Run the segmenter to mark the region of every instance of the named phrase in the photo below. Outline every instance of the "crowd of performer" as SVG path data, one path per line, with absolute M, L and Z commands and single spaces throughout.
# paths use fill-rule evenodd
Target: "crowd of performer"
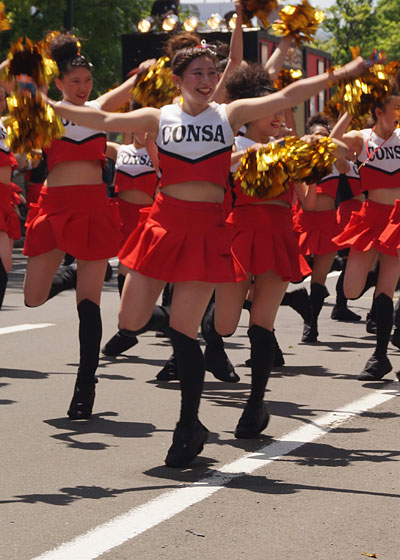
M 249 309 L 250 393 L 234 432 L 237 438 L 256 438 L 268 425 L 269 413 L 263 397 L 272 367 L 285 363 L 273 328 L 279 305 L 291 305 L 304 320 L 302 343 L 318 342 L 318 318 L 328 293 L 325 283 L 335 260 L 341 264 L 332 319 L 339 321 L 360 321 L 361 317 L 348 308 L 348 300 L 356 299 L 373 285 L 375 289 L 368 327 L 376 334 L 376 348 L 357 379 L 380 380 L 393 369 L 386 353 L 393 326 L 393 298 L 400 274 L 400 92 L 395 80 L 389 96 L 373 108 L 370 128 L 349 131 L 353 119 L 345 112 L 336 123 L 319 114 L 307 121 L 306 142 L 328 136 L 336 142 L 335 164 L 318 183 L 295 182 L 263 200 L 244 192 L 235 174 L 245 154 L 272 143 L 285 143 L 285 136 L 296 134 L 289 122 L 292 108 L 340 81 L 345 81 L 364 73 L 368 63 L 360 57 L 333 71 L 299 80 L 278 91 L 273 85 L 293 39 L 284 37 L 265 67 L 240 60 L 241 13 L 238 9 L 237 30 L 223 70 L 217 48 L 203 44 L 195 34 L 174 35 L 168 46 L 177 98 L 161 108 L 140 106 L 130 93 L 140 75 L 155 61 L 146 61 L 122 85 L 91 101 L 92 65 L 80 52 L 78 40 L 71 34 L 54 34 L 50 50 L 59 72 L 55 84 L 61 95 L 61 103 L 43 97 L 63 120 L 65 133 L 42 150 L 41 158 L 27 170 L 25 195 L 28 208 L 23 254 L 27 256 L 24 296 L 25 306 L 37 307 L 64 289 L 75 288 L 79 323 L 79 366 L 68 415 L 71 420 L 89 419 L 94 405 L 100 351 L 114 357 L 135 346 L 141 333 L 149 330 L 161 332 L 170 339 L 173 353 L 157 377 L 161 381 L 180 380 L 181 400 L 179 416 L 165 463 L 171 467 L 186 467 L 202 450 L 209 432 L 198 417 L 205 370 L 226 383 L 240 380 L 224 348 L 224 338 L 235 333 L 243 308 Z M 22 196 L 12 182 L 14 168 L 27 166 L 23 156 L 16 159 L 6 144 L 6 130 L 2 125 L 0 147 L 0 305 L 3 299 L 12 262 L 13 241 L 20 238 L 20 219 L 16 211 Z M 102 328 L 100 301 L 109 258 L 119 256 L 118 283 L 120 302 L 117 333 L 101 348 Z M 400 348 L 400 312 L 395 313 L 394 344 Z M 300 283 L 307 275 L 311 277 L 310 294 L 303 286 L 287 291 L 290 283 Z M 123 144 L 106 142 L 109 131 L 123 134 Z M 116 170 L 104 177 L 106 158 Z M 206 345 L 204 354 L 197 338 L 200 329 Z M 129 112 L 117 112 L 124 103 L 131 103 Z M 66 258 L 76 263 L 59 268 Z M 4 81 L 3 86 L 9 92 L 13 84 Z

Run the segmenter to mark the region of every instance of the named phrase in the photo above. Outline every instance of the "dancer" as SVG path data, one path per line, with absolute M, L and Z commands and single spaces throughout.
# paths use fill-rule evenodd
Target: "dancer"
M 395 84 L 388 98 L 377 102 L 373 110 L 374 125 L 371 129 L 356 130 L 342 134 L 352 119 L 346 114 L 341 120 L 341 126 L 336 133 L 357 156 L 360 163 L 359 170 L 363 187 L 368 193 L 368 198 L 359 212 L 354 212 L 346 228 L 334 241 L 341 247 L 351 247 L 344 280 L 344 291 L 347 298 L 352 299 L 359 297 L 366 283 L 367 276 L 378 256 L 379 262 L 379 269 L 374 297 L 373 307 L 376 326 L 376 348 L 357 378 L 362 381 L 372 381 L 381 379 L 393 369 L 387 355 L 387 349 L 393 323 L 393 297 L 400 273 L 400 263 L 397 252 L 397 243 L 385 235 L 381 238 L 392 212 L 396 209 L 395 201 L 400 199 L 400 132 L 398 126 L 400 119 L 400 90 Z
M 336 255 L 337 247 L 332 238 L 340 232 L 336 214 L 335 203 L 338 184 L 337 178 L 338 170 L 334 168 L 333 172 L 325 177 L 317 184 L 316 189 L 317 196 L 315 206 L 312 210 L 300 207 L 295 217 L 295 229 L 299 236 L 299 244 L 301 253 L 308 258 L 312 258 L 312 269 L 310 291 L 310 299 L 312 311 L 310 322 L 305 321 L 303 329 L 302 342 L 309 343 L 317 342 L 318 332 L 318 318 L 325 300 L 329 293 L 326 287 L 326 279 Z M 313 117 L 307 124 L 307 131 L 313 138 L 324 137 L 329 137 L 330 133 L 328 121 L 319 115 Z
M 172 62 L 173 77 L 182 94 L 182 104 L 165 106 L 161 109 L 147 108 L 123 114 L 113 114 L 63 103 L 52 105 L 61 116 L 94 128 L 147 134 L 157 140 L 163 173 L 160 186 L 161 193 L 157 197 L 145 225 L 136 237 L 133 233 L 123 247 L 121 262 L 130 268 L 124 285 L 119 316 L 119 327 L 134 336 L 144 328 L 151 315 L 155 303 L 166 282 L 174 282 L 174 289 L 170 317 L 170 333 L 178 368 L 182 398 L 180 416 L 166 460 L 167 466 L 178 467 L 187 465 L 200 453 L 207 438 L 208 431 L 197 418 L 204 376 L 204 359 L 197 340 L 198 328 L 216 284 L 243 280 L 247 277 L 230 250 L 229 231 L 224 225 L 223 197 L 228 175 L 234 134 L 245 123 L 270 115 L 310 97 L 333 81 L 361 72 L 365 67 L 365 61 L 359 58 L 342 68 L 301 81 L 265 98 L 241 99 L 227 105 L 219 105 L 211 101 L 218 79 L 215 58 L 210 48 L 200 46 L 179 51 Z
M 42 304 L 65 288 L 66 282 L 76 281 L 76 295 L 79 324 L 80 359 L 73 397 L 68 410 L 68 416 L 72 419 L 85 419 L 90 417 L 95 396 L 96 373 L 102 330 L 100 307 L 100 297 L 108 259 L 117 254 L 120 244 L 120 224 L 117 207 L 107 196 L 105 185 L 102 181 L 103 163 L 105 159 L 106 135 L 102 132 L 77 125 L 72 120 L 64 120 L 65 135 L 43 150 L 47 157 L 48 175 L 37 204 L 31 208 L 27 218 L 27 226 L 24 254 L 29 256 L 24 285 L 25 304 L 31 308 Z M 87 102 L 92 88 L 92 77 L 91 64 L 79 51 L 78 40 L 70 34 L 55 34 L 50 43 L 51 54 L 58 66 L 59 74 L 55 82 L 62 95 L 63 101 L 72 106 L 91 105 L 96 111 L 101 108 L 116 109 L 129 97 L 136 76 L 93 102 Z M 66 252 L 77 258 L 77 273 L 73 274 L 69 269 L 54 276 Z
M 291 209 L 295 191 L 302 203 L 311 208 L 315 201 L 315 189 L 308 192 L 304 184 L 292 186 L 285 192 L 282 186 L 280 195 L 266 200 L 261 200 L 244 194 L 240 186 L 240 180 L 235 180 L 234 207 L 227 220 L 234 230 L 233 251 L 246 271 L 248 280 L 237 284 L 223 284 L 216 289 L 216 330 L 222 334 L 235 332 L 248 289 L 253 280 L 253 291 L 248 332 L 251 350 L 251 393 L 235 431 L 235 438 L 255 438 L 268 424 L 269 414 L 264 402 L 265 389 L 278 348 L 273 330 L 276 314 L 290 281 L 300 281 L 302 277 L 300 269 L 299 248 L 293 228 Z M 231 172 L 235 172 L 242 157 L 248 149 L 257 149 L 260 145 L 272 142 L 283 121 L 284 113 L 278 110 L 274 114 L 247 122 L 245 136 L 236 136 Z M 260 65 L 250 65 L 240 69 L 227 82 L 227 90 L 230 101 L 251 97 L 260 98 L 276 95 L 267 72 Z
M 153 203 L 158 178 L 155 168 L 146 148 L 146 138 L 136 134 L 131 144 L 124 144 L 119 147 L 116 157 L 115 174 L 115 192 L 122 224 L 122 243 L 126 241 L 129 236 L 138 224 L 140 217 Z M 137 338 L 125 336 L 119 330 L 105 345 L 102 349 L 102 353 L 107 356 L 116 356 L 137 344 Z M 121 296 L 126 275 L 129 269 L 120 263 L 118 271 L 118 289 Z
M 8 274 L 12 268 L 12 252 L 14 241 L 21 237 L 20 222 L 17 212 L 13 203 L 13 191 L 11 181 L 13 169 L 17 168 L 17 163 L 13 154 L 5 143 L 7 132 L 0 118 L 0 309 L 1 309 L 8 281 Z M 2 114 L 6 105 L 6 94 L 5 89 L 0 87 L 0 114 Z

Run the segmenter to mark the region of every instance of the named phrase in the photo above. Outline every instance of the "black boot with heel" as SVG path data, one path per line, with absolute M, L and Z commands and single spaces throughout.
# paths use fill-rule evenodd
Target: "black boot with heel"
M 97 382 L 95 375 L 98 366 L 99 358 L 100 345 L 102 333 L 102 325 L 99 305 L 85 298 L 78 304 L 79 326 L 80 360 L 74 394 L 68 410 L 68 417 L 73 420 L 88 419 L 91 415 L 95 397 L 95 386 Z

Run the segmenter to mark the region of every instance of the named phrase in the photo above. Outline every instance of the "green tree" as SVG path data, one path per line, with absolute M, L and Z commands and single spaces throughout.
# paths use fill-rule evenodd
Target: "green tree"
M 359 46 L 361 55 L 367 57 L 376 46 L 376 36 L 378 32 L 381 34 L 383 30 L 378 31 L 377 18 L 373 6 L 373 0 L 336 0 L 336 3 L 326 11 L 326 18 L 322 25 L 322 29 L 332 34 L 332 38 L 325 42 L 325 49 L 331 52 L 334 64 L 344 64 L 353 58 L 349 47 Z M 387 0 L 381 0 L 383 4 L 387 2 Z M 395 2 L 397 0 L 389 0 Z
M 122 53 L 121 40 L 121 35 L 131 32 L 143 13 L 147 13 L 152 3 L 152 0 L 136 0 L 130 2 L 126 0 L 71 0 L 73 9 L 73 26 L 72 31 L 82 42 L 82 53 L 94 64 L 94 81 L 93 96 L 98 96 L 114 85 L 121 82 L 121 57 Z M 0 33 L 0 56 L 4 59 L 7 55 L 11 44 L 23 35 L 34 40 L 41 40 L 49 30 L 63 30 L 65 13 L 67 8 L 67 0 L 56 2 L 52 0 L 6 0 L 6 12 L 12 26 L 10 30 Z
M 382 49 L 386 52 L 388 60 L 400 60 L 400 27 L 399 23 L 400 9 L 400 0 L 379 0 L 376 6 L 375 12 L 376 16 L 378 33 L 376 35 L 376 48 Z

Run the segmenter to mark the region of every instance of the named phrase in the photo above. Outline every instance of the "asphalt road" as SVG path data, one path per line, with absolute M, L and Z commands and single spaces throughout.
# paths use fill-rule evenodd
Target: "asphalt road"
M 291 308 L 281 307 L 275 330 L 287 363 L 273 372 L 266 396 L 272 416 L 270 424 L 259 440 L 237 441 L 232 434 L 248 393 L 250 370 L 243 364 L 249 355 L 246 331 L 247 312 L 243 312 L 238 332 L 226 342 L 227 351 L 242 380 L 236 384 L 220 383 L 207 372 L 200 417 L 211 433 L 209 443 L 191 467 L 183 470 L 166 469 L 164 461 L 176 420 L 179 403 L 178 383 L 157 383 L 154 377 L 170 354 L 168 340 L 145 333 L 136 347 L 115 360 L 101 357 L 93 418 L 86 422 L 70 422 L 66 416 L 78 363 L 77 315 L 73 292 L 65 292 L 38 309 L 23 307 L 22 286 L 25 262 L 19 250 L 15 250 L 15 265 L 0 316 L 2 363 L 0 370 L 1 440 L 0 559 L 87 560 L 94 558 L 113 560 L 203 559 L 234 560 L 356 560 L 373 556 L 383 560 L 399 560 L 399 505 L 400 451 L 398 429 L 400 387 L 395 372 L 400 369 L 400 352 L 391 345 L 389 355 L 394 367 L 384 383 L 362 383 L 355 379 L 374 348 L 374 337 L 365 332 L 365 323 L 340 323 L 330 319 L 336 277 L 329 278 L 330 295 L 320 317 L 320 343 L 312 345 L 299 344 L 303 322 Z M 117 318 L 118 296 L 115 277 L 105 285 L 102 306 L 104 342 L 115 332 Z M 372 297 L 372 289 L 350 307 L 365 319 Z

